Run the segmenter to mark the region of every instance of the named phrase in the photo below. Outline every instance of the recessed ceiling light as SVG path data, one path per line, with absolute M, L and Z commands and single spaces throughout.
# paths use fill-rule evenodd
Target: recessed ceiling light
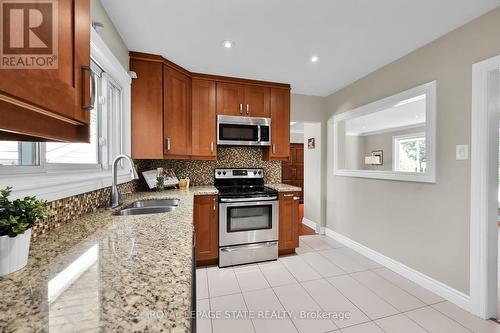
M 223 46 L 226 48 L 228 48 L 228 49 L 232 47 L 234 43 L 232 41 L 228 40 L 227 40 L 223 42 Z
M 319 57 L 317 55 L 313 55 L 312 57 L 311 55 L 310 61 L 313 63 L 317 63 L 319 61 Z

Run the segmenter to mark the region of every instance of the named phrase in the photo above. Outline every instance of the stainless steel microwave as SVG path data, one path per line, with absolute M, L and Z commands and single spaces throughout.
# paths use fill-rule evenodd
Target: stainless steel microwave
M 246 117 L 240 116 L 231 116 L 217 115 L 217 145 L 224 145 L 247 146 L 270 146 L 271 142 L 271 119 L 269 118 Z

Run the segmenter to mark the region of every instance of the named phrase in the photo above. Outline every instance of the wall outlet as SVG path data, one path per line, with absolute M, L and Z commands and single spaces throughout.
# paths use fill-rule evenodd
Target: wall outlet
M 469 158 L 469 146 L 467 145 L 457 145 L 456 148 L 456 160 L 468 160 Z

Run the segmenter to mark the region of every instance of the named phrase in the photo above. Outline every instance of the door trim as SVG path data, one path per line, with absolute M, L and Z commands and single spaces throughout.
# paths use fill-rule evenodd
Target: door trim
M 475 314 L 485 319 L 496 317 L 497 283 L 497 263 L 498 247 L 497 226 L 498 204 L 497 193 L 498 171 L 498 112 L 491 112 L 488 103 L 488 82 L 491 78 L 490 74 L 500 68 L 500 55 L 472 65 L 472 112 L 471 135 L 471 201 L 470 236 L 470 311 Z

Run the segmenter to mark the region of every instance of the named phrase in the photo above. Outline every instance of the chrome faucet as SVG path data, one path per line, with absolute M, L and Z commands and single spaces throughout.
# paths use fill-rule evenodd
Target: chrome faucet
M 117 187 L 117 167 L 118 163 L 121 159 L 125 159 L 129 161 L 131 169 L 131 178 L 134 180 L 139 178 L 133 161 L 131 157 L 124 154 L 122 154 L 117 156 L 114 160 L 112 164 L 112 185 L 109 203 L 109 208 L 114 208 L 120 205 L 120 194 Z

